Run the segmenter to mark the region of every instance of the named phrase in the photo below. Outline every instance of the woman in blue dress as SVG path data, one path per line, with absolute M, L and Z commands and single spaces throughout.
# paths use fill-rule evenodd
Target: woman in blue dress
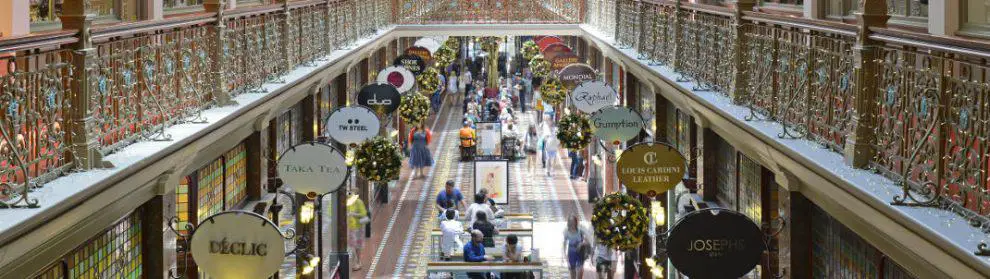
M 423 177 L 425 173 L 424 169 L 433 165 L 433 158 L 428 148 L 431 138 L 431 132 L 425 128 L 423 124 L 419 124 L 416 128 L 412 129 L 409 136 L 409 143 L 411 147 L 409 162 L 413 172 L 413 177 Z

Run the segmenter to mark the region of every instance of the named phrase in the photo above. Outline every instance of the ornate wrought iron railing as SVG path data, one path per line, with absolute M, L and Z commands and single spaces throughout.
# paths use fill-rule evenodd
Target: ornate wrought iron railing
M 397 13 L 397 24 L 457 24 L 461 23 L 472 24 L 499 23 L 537 23 L 541 24 L 554 23 L 583 23 L 582 16 L 585 1 L 577 0 L 541 0 L 501 1 L 463 1 L 449 0 L 445 1 L 427 0 L 403 0 L 398 2 Z
M 857 167 L 871 169 L 901 184 L 904 189 L 891 200 L 893 205 L 935 206 L 956 212 L 984 231 L 990 233 L 990 147 L 990 53 L 990 43 L 968 40 L 943 38 L 871 26 L 865 31 L 849 24 L 786 17 L 671 1 L 637 0 L 616 0 L 617 16 L 601 7 L 612 5 L 613 0 L 590 0 L 586 23 L 613 37 L 621 48 L 635 48 L 641 59 L 671 67 L 679 76 L 680 81 L 692 81 L 695 90 L 715 91 L 752 110 L 746 121 L 778 121 L 784 128 L 779 138 L 812 140 L 843 155 Z M 978 248 L 977 254 L 990 255 L 990 249 Z
M 331 1 L 301 1 L 224 11 L 198 13 L 162 20 L 93 27 L 85 26 L 82 33 L 75 29 L 0 40 L 0 139 L 0 208 L 37 205 L 28 195 L 32 189 L 72 169 L 86 169 L 104 166 L 103 157 L 139 140 L 171 140 L 164 128 L 174 124 L 204 121 L 200 113 L 209 107 L 228 105 L 232 97 L 242 93 L 262 90 L 262 83 L 277 81 L 295 67 L 312 64 L 335 50 L 348 47 L 358 38 L 372 34 L 392 23 L 391 0 L 335 0 Z

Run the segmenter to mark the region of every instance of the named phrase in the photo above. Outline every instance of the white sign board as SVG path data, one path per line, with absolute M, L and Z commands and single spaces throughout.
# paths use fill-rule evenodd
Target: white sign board
M 618 97 L 616 91 L 610 86 L 603 81 L 588 81 L 582 83 L 574 89 L 571 95 L 571 101 L 579 111 L 587 113 L 593 113 L 604 107 L 618 105 Z
M 369 139 L 377 135 L 380 129 L 381 123 L 375 112 L 366 107 L 360 106 L 349 106 L 345 107 L 341 107 L 331 113 L 326 122 L 326 130 L 330 137 L 336 141 L 347 145 L 356 144 Z
M 335 191 L 343 184 L 348 174 L 344 156 L 334 148 L 328 145 L 320 143 L 304 143 L 291 147 L 280 156 L 277 167 L 279 176 L 285 184 L 290 186 L 297 192 L 303 194 L 313 193 L 322 194 Z
M 502 131 L 501 130 L 501 122 L 477 122 L 477 154 L 479 156 L 496 156 L 501 154 L 499 147 L 501 144 Z
M 613 144 L 619 144 L 632 139 L 641 132 L 644 125 L 643 120 L 639 113 L 627 107 L 614 106 L 598 109 L 591 117 L 592 131 L 600 140 Z
M 244 211 L 228 211 L 211 216 L 201 222 L 192 235 L 190 245 L 192 255 L 199 268 L 212 278 L 224 279 L 243 278 L 268 278 L 279 270 L 285 256 L 284 237 L 273 222 L 255 213 Z
M 406 92 L 413 88 L 415 81 L 414 74 L 409 70 L 403 67 L 397 66 L 391 66 L 380 71 L 377 77 L 377 83 L 384 83 L 393 85 L 401 93 Z

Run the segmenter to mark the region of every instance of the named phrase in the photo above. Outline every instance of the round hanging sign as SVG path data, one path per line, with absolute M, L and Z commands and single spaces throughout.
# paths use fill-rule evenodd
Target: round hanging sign
M 588 81 L 582 83 L 575 88 L 571 95 L 571 100 L 577 109 L 586 113 L 592 113 L 604 107 L 618 105 L 618 97 L 616 91 L 610 86 L 603 81 Z
M 743 214 L 725 209 L 703 209 L 689 213 L 674 225 L 667 239 L 667 251 L 670 261 L 676 269 L 691 278 L 739 278 L 752 270 L 762 260 L 762 253 L 767 248 L 763 240 L 764 234 L 756 224 Z
M 536 42 L 542 52 L 546 47 L 555 43 L 561 43 L 564 41 L 559 38 L 560 37 L 552 36 L 547 36 L 549 37 L 545 37 L 540 40 Z
M 303 143 L 287 149 L 280 157 L 277 165 L 279 178 L 287 185 L 291 186 L 296 192 L 303 194 L 315 193 L 322 194 L 335 191 L 344 183 L 348 175 L 345 158 L 339 151 L 329 145 L 321 143 Z
M 685 171 L 685 158 L 673 147 L 658 143 L 640 143 L 629 147 L 621 153 L 616 164 L 616 171 L 618 178 L 629 190 L 650 196 L 655 196 L 671 189 L 682 181 Z
M 377 76 L 377 82 L 379 83 L 392 84 L 401 94 L 411 90 L 415 83 L 415 77 L 411 71 L 403 67 L 393 66 L 384 68 Z
M 398 57 L 394 60 L 393 65 L 403 67 L 413 73 L 413 75 L 419 75 L 425 68 L 425 61 L 420 57 L 416 55 L 407 54 Z
M 559 71 L 557 75 L 559 80 L 566 86 L 572 88 L 586 81 L 591 81 L 596 79 L 597 74 L 593 68 L 586 64 L 580 63 L 573 63 L 566 66 Z
M 617 145 L 632 139 L 639 134 L 644 125 L 643 120 L 640 114 L 627 107 L 615 106 L 603 108 L 595 112 L 591 117 L 592 131 L 600 140 Z
M 268 278 L 279 270 L 285 256 L 285 248 L 283 236 L 274 223 L 260 215 L 245 211 L 225 211 L 201 220 L 192 235 L 190 245 L 192 257 L 200 268 L 212 278 Z
M 550 60 L 551 62 L 551 67 L 554 71 L 558 71 L 572 64 L 578 63 L 580 59 L 578 56 L 572 53 L 565 53 L 556 56 Z
M 327 132 L 334 140 L 343 144 L 350 145 L 359 143 L 369 139 L 377 135 L 381 126 L 381 122 L 376 114 L 368 108 L 363 106 L 349 106 L 347 107 L 341 107 L 332 112 L 326 121 L 326 128 Z
M 385 114 L 389 114 L 395 111 L 399 107 L 401 100 L 401 95 L 394 85 L 388 84 L 371 84 L 363 87 L 360 91 L 357 97 L 357 103 L 370 108 L 378 113 Z

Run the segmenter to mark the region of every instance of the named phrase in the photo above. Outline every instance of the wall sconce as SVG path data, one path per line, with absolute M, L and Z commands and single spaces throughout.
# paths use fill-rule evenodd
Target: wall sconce
M 314 217 L 315 211 L 315 206 L 313 202 L 306 201 L 300 208 L 300 220 L 303 224 L 307 224 L 311 223 Z
M 665 226 L 666 216 L 665 209 L 660 201 L 655 200 L 651 201 L 650 208 L 652 214 L 657 226 Z
M 663 267 L 658 265 L 657 262 L 654 258 L 650 257 L 650 258 L 645 259 L 646 264 L 652 274 L 654 278 L 664 278 L 664 269 Z
M 345 164 L 349 167 L 353 166 L 355 157 L 355 153 L 354 150 L 348 150 L 345 154 Z

